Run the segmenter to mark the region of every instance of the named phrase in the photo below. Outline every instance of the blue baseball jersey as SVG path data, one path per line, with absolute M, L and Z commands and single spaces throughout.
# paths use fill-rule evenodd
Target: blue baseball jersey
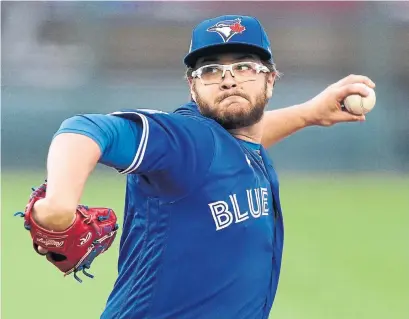
M 264 148 L 260 145 L 246 142 L 234 137 L 213 120 L 202 116 L 194 103 L 189 103 L 170 113 L 140 109 L 117 112 L 107 115 L 84 115 L 65 122 L 57 133 L 74 132 L 92 137 L 98 144 L 102 151 L 101 163 L 113 167 L 123 174 L 127 174 L 125 210 L 118 264 L 118 277 L 100 319 L 137 319 L 141 318 L 158 319 L 268 319 L 276 291 L 280 272 L 283 244 L 283 224 L 277 176 Z

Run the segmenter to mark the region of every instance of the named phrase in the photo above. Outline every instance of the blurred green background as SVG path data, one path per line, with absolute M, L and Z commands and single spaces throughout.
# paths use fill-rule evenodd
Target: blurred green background
M 3 319 L 40 318 L 98 318 L 115 280 L 119 240 L 93 264 L 91 271 L 97 278 L 78 284 L 72 277 L 64 278 L 58 270 L 33 252 L 28 232 L 24 231 L 22 219 L 13 216 L 14 212 L 23 210 L 33 186 L 39 185 L 46 176 L 45 165 L 48 147 L 54 133 L 64 119 L 78 113 L 107 113 L 123 108 L 149 108 L 171 111 L 188 100 L 189 96 L 183 77 L 184 71 L 182 60 L 188 49 L 192 27 L 203 19 L 223 14 L 236 13 L 258 16 L 269 34 L 277 67 L 285 75 L 277 84 L 268 108 L 273 109 L 303 102 L 317 94 L 330 84 L 351 73 L 367 75 L 376 82 L 377 104 L 364 123 L 344 124 L 329 128 L 313 127 L 291 136 L 269 150 L 281 178 L 281 189 L 286 231 L 282 276 L 271 317 L 281 319 L 362 319 L 409 319 L 409 251 L 408 247 L 409 199 L 409 2 L 225 2 L 55 2 L 2 2 L 1 131 L 2 202 L 1 207 L 1 314 Z M 106 168 L 100 166 L 89 180 L 82 202 L 88 205 L 104 205 L 114 208 L 122 219 L 125 178 Z
M 340 319 L 384 318 L 409 319 L 409 270 L 408 245 L 409 203 L 407 195 L 407 182 L 404 178 L 381 175 L 320 175 L 312 176 L 285 175 L 281 182 L 282 201 L 285 214 L 286 233 L 282 275 L 271 318 L 290 319 L 310 319 L 325 318 Z M 79 284 L 72 276 L 64 278 L 62 273 L 33 251 L 29 234 L 23 227 L 23 219 L 11 215 L 16 211 L 23 209 L 34 183 L 42 180 L 43 174 L 21 171 L 3 173 L 2 180 L 2 319 L 37 318 L 46 319 L 97 318 L 101 312 L 115 280 L 119 240 L 93 263 L 90 273 L 95 275 L 95 279 L 89 279 L 82 275 L 83 283 Z M 119 212 L 123 209 L 124 178 L 113 173 L 102 170 L 92 175 L 82 201 L 90 205 L 105 205 Z

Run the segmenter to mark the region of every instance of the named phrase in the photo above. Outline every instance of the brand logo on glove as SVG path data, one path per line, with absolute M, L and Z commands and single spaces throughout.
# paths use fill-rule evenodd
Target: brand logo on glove
M 82 246 L 83 245 L 91 239 L 92 235 L 92 233 L 90 232 L 88 232 L 85 237 L 81 238 L 80 237 L 80 242 L 79 246 Z
M 57 241 L 53 239 L 49 239 L 43 238 L 39 237 L 41 238 L 37 238 L 37 242 L 47 247 L 53 246 L 57 248 L 63 247 L 64 241 Z

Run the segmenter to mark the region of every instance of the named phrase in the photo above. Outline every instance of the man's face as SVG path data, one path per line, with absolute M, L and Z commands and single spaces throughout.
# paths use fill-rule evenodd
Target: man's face
M 262 117 L 268 101 L 272 94 L 273 85 L 275 77 L 274 73 L 266 73 L 260 72 L 249 77 L 240 76 L 237 71 L 234 78 L 230 71 L 226 70 L 223 77 L 218 81 L 205 81 L 202 75 L 202 80 L 198 78 L 193 78 L 190 82 L 191 93 L 198 106 L 201 113 L 205 116 L 215 120 L 227 129 L 236 129 L 252 125 L 260 121 Z M 211 64 L 229 64 L 239 62 L 255 62 L 262 65 L 259 59 L 254 55 L 242 54 L 222 54 L 215 56 L 211 56 L 199 59 L 194 69 L 196 70 L 203 66 Z

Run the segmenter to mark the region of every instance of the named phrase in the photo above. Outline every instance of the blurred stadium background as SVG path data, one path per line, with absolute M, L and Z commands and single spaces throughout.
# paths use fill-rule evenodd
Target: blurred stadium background
M 286 228 L 286 242 L 281 283 L 271 317 L 282 319 L 314 319 L 409 318 L 409 257 L 408 243 L 409 207 L 409 2 L 145 2 L 3 2 L 1 6 L 2 66 L 1 110 L 2 226 L 2 319 L 37 318 L 98 318 L 115 279 L 117 250 L 112 249 L 93 265 L 93 272 L 97 277 L 80 285 L 70 278 L 65 278 L 33 253 L 20 219 L 11 217 L 15 211 L 24 209 L 31 187 L 41 183 L 45 175 L 45 161 L 51 137 L 64 119 L 78 113 L 107 113 L 123 108 L 150 108 L 171 111 L 189 99 L 182 60 L 188 49 L 192 27 L 203 19 L 229 13 L 253 15 L 260 19 L 268 32 L 278 68 L 284 75 L 277 85 L 269 109 L 300 103 L 314 96 L 330 84 L 351 73 L 367 75 L 376 82 L 377 104 L 365 123 L 345 124 L 330 128 L 309 128 L 285 140 L 270 150 L 281 179 Z M 82 202 L 92 205 L 108 205 L 121 213 L 125 179 L 100 166 L 89 182 Z

